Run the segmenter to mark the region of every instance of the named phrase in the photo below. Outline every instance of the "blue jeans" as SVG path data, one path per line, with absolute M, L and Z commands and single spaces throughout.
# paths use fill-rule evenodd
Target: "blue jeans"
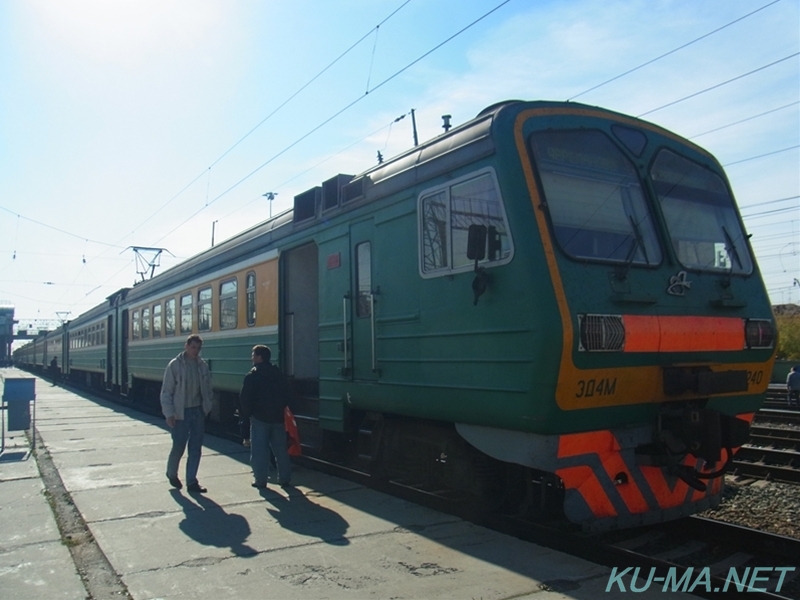
M 270 448 L 276 459 L 278 474 L 278 480 L 281 485 L 289 484 L 291 477 L 291 464 L 287 450 L 287 438 L 284 423 L 267 423 L 255 418 L 250 418 L 251 430 L 250 436 L 251 442 L 251 465 L 256 485 L 266 485 L 268 479 L 270 462 L 269 460 Z
M 202 406 L 184 409 L 184 420 L 176 420 L 171 432 L 173 445 L 168 458 L 167 477 L 177 477 L 180 461 L 188 444 L 188 455 L 186 465 L 186 481 L 188 486 L 197 482 L 197 476 L 201 455 L 204 433 L 205 415 Z

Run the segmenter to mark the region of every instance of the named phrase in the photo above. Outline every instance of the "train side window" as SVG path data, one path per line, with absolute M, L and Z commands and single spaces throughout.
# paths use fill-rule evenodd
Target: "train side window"
M 148 339 L 150 336 L 150 308 L 148 307 L 142 309 L 142 314 L 141 335 L 142 339 Z
M 159 303 L 152 306 L 152 334 L 153 338 L 161 337 L 162 327 L 162 305 Z
M 547 130 L 533 133 L 529 140 L 541 184 L 547 212 L 558 244 L 567 255 L 576 259 L 654 266 L 660 263 L 662 256 L 653 220 L 635 167 L 618 146 L 600 130 Z
M 472 270 L 476 263 L 467 257 L 470 225 L 482 225 L 491 235 L 487 236 L 485 242 L 488 246 L 488 252 L 484 252 L 479 264 L 486 266 L 495 266 L 509 262 L 513 254 L 513 245 L 499 187 L 493 169 L 485 169 L 480 172 L 457 179 L 435 189 L 423 192 L 420 197 L 418 209 L 420 228 L 420 271 L 423 277 L 428 277 Z
M 175 334 L 176 302 L 175 298 L 170 298 L 165 303 L 164 316 L 165 336 L 172 336 Z
M 131 322 L 132 331 L 131 334 L 131 339 L 135 340 L 139 339 L 140 333 L 140 314 L 138 310 L 133 312 Z
M 209 287 L 198 290 L 198 331 L 210 331 L 212 327 L 212 289 Z
M 181 308 L 180 330 L 182 334 L 188 334 L 192 332 L 193 315 L 192 312 L 192 294 L 185 294 L 180 298 Z
M 256 321 L 256 277 L 255 272 L 249 272 L 246 276 L 246 303 L 247 325 L 250 326 L 254 326 Z
M 231 329 L 236 328 L 238 319 L 238 312 L 237 279 L 233 279 L 220 283 L 219 303 L 220 329 Z
M 447 216 L 447 194 L 445 190 L 422 198 L 422 228 L 423 250 L 422 254 L 423 262 L 422 266 L 424 273 L 448 267 L 449 263 Z
M 356 247 L 357 290 L 356 313 L 357 317 L 370 317 L 371 313 L 371 306 L 369 300 L 371 293 L 371 242 L 361 242 Z
M 251 327 L 256 324 L 256 274 L 251 270 L 247 275 L 245 282 L 247 297 L 247 326 Z

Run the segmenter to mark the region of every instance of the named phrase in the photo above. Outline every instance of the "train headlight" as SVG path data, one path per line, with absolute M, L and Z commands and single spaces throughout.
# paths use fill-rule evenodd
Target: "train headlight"
M 744 321 L 745 333 L 745 342 L 748 349 L 770 348 L 774 347 L 776 335 L 776 331 L 773 324 L 770 320 L 752 319 L 748 319 Z
M 588 314 L 578 315 L 580 339 L 579 351 L 623 351 L 625 344 L 625 329 L 622 316 L 618 315 L 605 315 Z

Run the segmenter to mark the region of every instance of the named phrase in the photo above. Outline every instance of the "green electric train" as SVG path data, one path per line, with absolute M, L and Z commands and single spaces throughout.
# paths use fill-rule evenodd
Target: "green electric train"
M 134 287 L 116 292 L 107 302 L 15 353 L 17 364 L 45 368 L 49 352 L 57 352 L 66 379 L 125 395 L 131 402 L 156 405 L 164 367 L 193 332 L 204 337 L 203 357 L 210 363 L 216 394 L 212 420 L 234 424 L 237 397 L 253 344 L 266 343 L 297 391 L 296 411 L 306 452 L 351 464 L 380 476 L 455 493 L 506 510 L 544 510 L 554 499 L 567 518 L 589 529 L 624 527 L 681 517 L 719 503 L 726 464 L 748 436 L 749 423 L 765 396 L 774 357 L 776 332 L 770 304 L 729 184 L 719 163 L 705 150 L 654 124 L 603 109 L 574 103 L 506 101 L 487 108 L 475 118 L 356 176 L 338 175 L 295 197 L 293 208 Z

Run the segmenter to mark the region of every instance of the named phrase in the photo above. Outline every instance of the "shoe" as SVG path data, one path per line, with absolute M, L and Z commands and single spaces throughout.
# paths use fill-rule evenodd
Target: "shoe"
M 262 484 L 256 483 L 258 482 L 255 482 L 251 483 L 251 486 L 258 489 L 267 489 L 267 485 L 266 483 Z
M 167 475 L 167 477 L 171 486 L 177 489 L 181 489 L 183 487 L 182 482 L 177 478 L 179 477 L 171 477 Z
M 195 493 L 206 493 L 207 489 L 199 485 L 199 483 L 195 482 L 196 483 L 189 484 L 187 487 L 187 491 Z

